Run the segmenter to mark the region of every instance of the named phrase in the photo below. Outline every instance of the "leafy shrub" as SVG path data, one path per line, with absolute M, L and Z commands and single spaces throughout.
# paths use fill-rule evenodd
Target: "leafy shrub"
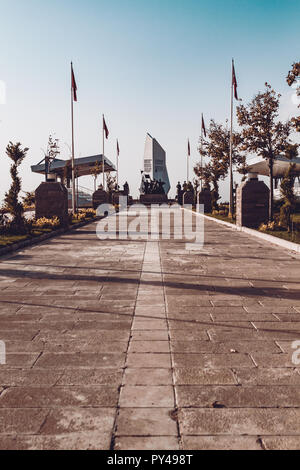
M 60 219 L 58 217 L 54 217 L 50 219 L 49 219 L 45 217 L 38 219 L 32 223 L 32 228 L 35 229 L 56 229 L 60 227 L 61 225 Z
M 88 209 L 84 209 L 82 210 L 86 215 L 87 218 L 94 218 L 96 215 L 96 211 L 94 209 L 90 208 Z
M 70 219 L 71 221 L 79 223 L 84 221 L 95 217 L 96 216 L 96 212 L 94 209 L 88 208 L 90 209 L 81 209 L 75 214 L 71 214 Z
M 282 231 L 285 229 L 281 221 L 277 219 L 272 222 L 264 223 L 260 225 L 259 230 L 260 232 L 277 231 Z

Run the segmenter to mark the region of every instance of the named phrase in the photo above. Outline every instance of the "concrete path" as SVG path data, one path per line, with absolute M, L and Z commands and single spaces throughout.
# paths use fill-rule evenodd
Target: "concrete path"
M 6 343 L 6 365 L 0 365 L 0 449 L 185 449 L 300 449 L 300 367 L 292 362 L 292 343 L 300 338 L 300 257 L 208 220 L 205 224 L 205 246 L 201 252 L 186 251 L 184 240 L 144 241 L 99 241 L 95 235 L 96 223 L 0 260 L 0 339 Z

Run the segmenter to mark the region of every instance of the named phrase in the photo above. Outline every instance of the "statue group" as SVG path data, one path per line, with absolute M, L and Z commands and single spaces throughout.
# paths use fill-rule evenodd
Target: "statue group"
M 165 190 L 164 188 L 165 184 L 164 182 L 160 180 L 158 181 L 154 179 L 153 181 L 150 177 L 143 177 L 142 182 L 141 189 L 141 193 L 145 195 L 151 195 L 156 194 L 163 195 L 165 194 Z
M 177 187 L 177 196 L 178 196 L 183 193 L 188 192 L 193 192 L 193 194 L 195 189 L 192 183 L 190 182 L 187 183 L 185 180 L 182 186 L 180 182 L 178 182 L 176 189 Z
M 186 183 L 188 182 L 185 181 L 182 186 L 180 182 L 178 182 L 177 187 L 176 186 L 177 190 L 176 200 L 180 206 L 184 203 L 184 197 L 186 194 L 185 202 L 188 203 L 194 203 L 195 197 L 195 189 L 192 183 L 190 182 Z

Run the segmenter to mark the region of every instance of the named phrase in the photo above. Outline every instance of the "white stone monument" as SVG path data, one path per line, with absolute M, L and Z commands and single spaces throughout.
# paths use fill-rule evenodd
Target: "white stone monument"
M 166 153 L 157 140 L 148 133 L 146 139 L 144 157 L 143 182 L 146 179 L 159 182 L 160 181 L 164 183 L 164 191 L 167 196 L 171 188 L 167 169 L 166 164 Z

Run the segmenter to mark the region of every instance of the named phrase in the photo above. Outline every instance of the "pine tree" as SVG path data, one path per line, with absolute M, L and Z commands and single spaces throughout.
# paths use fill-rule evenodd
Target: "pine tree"
M 24 213 L 23 204 L 19 200 L 19 194 L 21 190 L 21 179 L 18 174 L 18 169 L 25 157 L 29 149 L 27 148 L 21 149 L 21 143 L 12 144 L 14 143 L 10 142 L 6 149 L 6 154 L 13 162 L 11 166 L 10 171 L 12 182 L 11 186 L 9 190 L 5 195 L 5 204 L 9 212 L 13 217 L 11 224 L 11 230 L 15 233 L 21 234 L 26 232 L 26 222 L 24 217 Z

